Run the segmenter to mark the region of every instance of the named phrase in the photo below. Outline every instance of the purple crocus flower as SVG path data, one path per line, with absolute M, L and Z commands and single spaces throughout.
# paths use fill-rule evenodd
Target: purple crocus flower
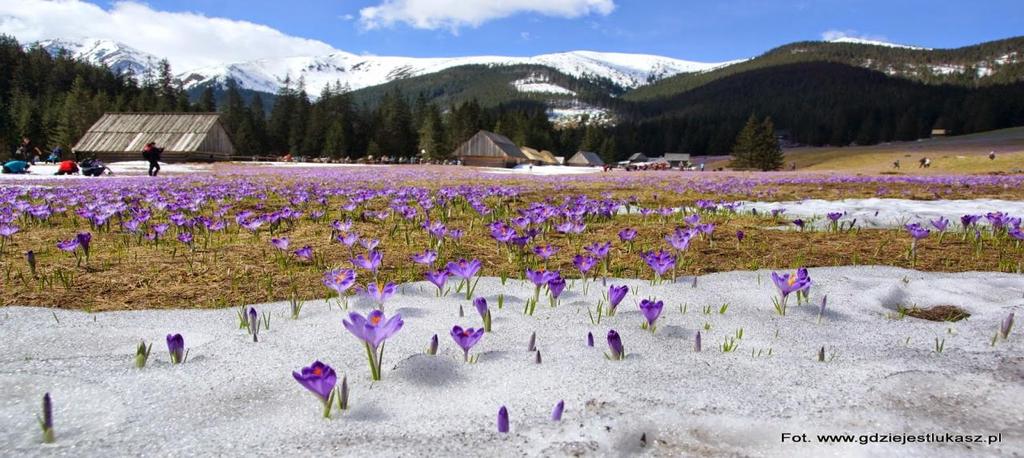
M 505 406 L 501 406 L 498 412 L 497 419 L 497 429 L 499 433 L 509 433 L 509 417 L 507 409 Z
M 337 377 L 335 371 L 329 366 L 317 360 L 311 366 L 301 368 L 300 372 L 293 372 L 293 377 L 304 387 L 315 395 L 321 402 L 324 406 L 324 417 L 329 419 L 334 389 L 337 382 Z
M 396 284 L 390 282 L 386 284 L 371 283 L 367 285 L 364 291 L 365 295 L 378 303 L 378 305 L 382 307 L 385 301 L 395 294 L 397 290 Z
M 555 254 L 559 251 L 558 247 L 548 244 L 544 246 L 535 246 L 533 249 L 533 253 L 543 260 L 546 260 Z
M 344 245 L 351 248 L 359 239 L 358 234 L 352 233 L 345 234 L 336 236 L 336 240 L 337 240 Z
M 369 251 L 373 251 L 379 244 L 381 240 L 375 239 L 360 239 L 360 243 L 365 249 Z
M 349 313 L 349 320 L 343 320 L 344 327 L 351 333 L 362 341 L 366 347 L 368 359 L 371 370 L 371 378 L 376 381 L 381 379 L 381 362 L 383 350 L 381 344 L 400 330 L 404 324 L 400 314 L 395 314 L 390 320 L 385 320 L 384 311 L 374 310 L 365 317 L 355 312 Z
M 443 269 L 436 271 L 429 271 L 424 274 L 425 279 L 433 284 L 438 288 L 439 292 L 442 292 L 447 280 L 448 276 L 448 271 Z
M 742 242 L 743 241 L 745 237 L 745 233 L 741 230 L 737 230 L 736 233 L 736 237 L 738 242 Z
M 607 338 L 610 354 L 608 355 L 609 359 L 615 360 L 619 360 L 623 359 L 625 355 L 623 346 L 620 335 L 614 330 L 608 330 Z
M 5 224 L 0 224 L 0 237 L 6 238 L 8 239 L 12 237 L 15 233 L 19 232 L 20 228 L 18 226 Z
M 481 267 L 481 262 L 475 259 L 470 261 L 465 259 L 461 259 L 455 262 L 449 262 L 447 265 L 447 270 L 452 275 L 467 280 L 471 278 L 477 274 Z
M 573 259 L 573 264 L 580 272 L 584 276 L 596 265 L 597 259 L 589 256 L 577 255 Z
M 627 294 L 629 290 L 628 286 L 624 285 L 620 286 L 610 285 L 608 292 L 609 306 L 609 310 L 613 315 L 615 310 L 620 303 Z
M 604 259 L 608 254 L 610 250 L 611 246 L 611 242 L 606 242 L 602 244 L 596 242 L 584 247 L 584 250 L 588 252 L 596 258 L 600 259 Z
M 930 234 L 929 230 L 924 228 L 918 223 L 911 224 L 906 224 L 905 228 L 910 236 L 916 241 L 925 238 Z
M 663 307 L 663 301 L 656 301 L 645 299 L 639 304 L 639 307 L 646 320 L 645 328 L 650 328 L 653 332 L 655 322 L 661 314 Z
M 187 245 L 192 245 L 194 238 L 192 232 L 182 232 L 178 234 L 177 239 L 178 241 Z
M 76 239 L 79 243 L 87 257 L 89 256 L 90 246 L 92 238 L 92 233 L 86 232 L 76 234 Z
M 474 306 L 481 318 L 485 318 L 489 312 L 488 305 L 486 299 L 482 297 L 477 297 L 473 302 Z
M 547 285 L 553 299 L 557 299 L 566 287 L 566 283 L 564 279 L 560 276 L 556 276 L 548 281 Z
M 778 273 L 772 272 L 771 277 L 773 282 L 779 290 L 783 301 L 792 293 L 803 289 L 809 286 L 810 282 L 810 278 L 807 276 L 801 277 L 798 273 L 778 275 Z
M 290 244 L 290 240 L 284 236 L 280 238 L 271 238 L 270 242 L 275 248 L 281 251 L 287 250 Z
M 621 241 L 628 242 L 633 241 L 637 237 L 638 233 L 635 229 L 627 228 L 619 231 L 618 235 Z
M 326 286 L 341 295 L 355 284 L 356 276 L 355 270 L 347 269 L 336 269 L 325 273 L 321 282 Z
M 377 251 L 371 251 L 366 255 L 359 254 L 352 262 L 356 267 L 376 273 L 382 262 L 382 254 Z
M 484 329 L 463 328 L 456 325 L 451 329 L 451 335 L 453 339 L 464 351 L 464 360 L 469 363 L 469 352 L 472 347 L 477 344 L 484 334 Z
M 949 224 L 949 220 L 944 217 L 940 216 L 938 219 L 932 220 L 930 222 L 932 226 L 940 232 L 945 232 Z
M 293 252 L 293 254 L 300 259 L 307 262 L 312 261 L 313 257 L 313 250 L 311 246 L 307 245 Z
M 825 216 L 832 222 L 836 222 L 842 217 L 844 213 L 840 212 L 830 212 Z
M 538 288 L 541 286 L 546 284 L 558 274 L 554 272 L 550 272 L 542 268 L 534 270 L 527 268 L 525 274 L 528 280 L 535 284 Z
M 793 224 L 799 228 L 799 229 L 803 230 L 805 226 L 805 221 L 802 219 L 793 219 Z
M 561 421 L 564 410 L 564 400 L 560 400 L 555 406 L 552 412 L 551 417 L 552 421 Z
M 72 252 L 76 251 L 79 247 L 79 241 L 76 239 L 72 239 L 68 240 L 64 240 L 60 241 L 56 244 L 57 248 L 63 251 L 68 252 Z
M 589 347 L 593 347 L 594 345 L 594 340 L 592 332 L 588 332 L 587 337 L 587 346 Z
M 643 255 L 644 260 L 654 271 L 659 277 L 663 276 L 666 272 L 675 267 L 676 257 L 669 252 L 662 250 L 655 252 L 649 252 Z
M 182 334 L 168 334 L 166 337 L 166 341 L 168 350 L 172 364 L 179 364 L 184 362 L 185 355 L 184 340 Z
M 971 226 L 975 225 L 980 219 L 982 215 L 961 215 L 961 224 L 965 230 Z
M 426 250 L 422 253 L 413 254 L 412 259 L 415 263 L 428 266 L 433 264 L 436 260 L 438 256 L 437 252 L 432 250 Z

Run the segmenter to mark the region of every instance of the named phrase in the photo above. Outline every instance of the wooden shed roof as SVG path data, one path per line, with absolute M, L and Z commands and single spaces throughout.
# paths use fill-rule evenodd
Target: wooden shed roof
M 568 165 L 580 165 L 601 166 L 605 165 L 603 161 L 597 153 L 585 151 L 579 151 L 566 161 Z
M 220 123 L 218 113 L 106 113 L 85 134 L 75 146 L 75 150 L 86 152 L 139 151 L 149 142 L 154 142 L 168 152 L 193 152 L 200 151 L 209 134 L 215 130 L 224 130 Z M 231 145 L 227 144 L 226 149 L 233 150 Z

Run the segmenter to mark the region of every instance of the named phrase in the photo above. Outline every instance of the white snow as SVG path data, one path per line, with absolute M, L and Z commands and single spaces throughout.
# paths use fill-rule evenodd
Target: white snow
M 829 40 L 832 43 L 841 43 L 858 44 L 878 46 L 919 50 L 929 50 L 932 48 L 927 48 L 915 46 L 899 44 L 878 40 L 867 39 L 863 38 L 845 36 Z
M 237 325 L 235 310 L 158 310 L 99 313 L 22 307 L 0 308 L 4 342 L 0 368 L 0 438 L 6 455 L 278 456 L 340 454 L 350 456 L 462 455 L 484 451 L 489 456 L 694 456 L 1010 456 L 1024 454 L 1024 419 L 1018 410 L 1024 399 L 1019 363 L 1024 337 L 1018 325 L 1006 340 L 990 343 L 1002 319 L 1012 311 L 1021 317 L 1024 280 L 1018 275 L 995 273 L 926 273 L 887 267 L 811 268 L 813 305 L 828 295 L 825 317 L 818 323 L 817 307 L 791 305 L 786 317 L 776 315 L 769 300 L 776 294 L 766 271 L 719 273 L 660 286 L 637 280 L 611 281 L 632 288 L 616 314 L 593 326 L 587 316 L 606 288 L 593 281 L 586 294 L 579 282 L 570 286 L 556 309 L 541 303 L 532 317 L 521 314 L 532 287 L 516 280 L 481 279 L 476 293 L 490 302 L 494 327 L 472 351 L 480 361 L 466 365 L 448 333 L 452 325 L 478 326 L 481 321 L 465 297 L 436 298 L 433 285 L 408 284 L 384 306 L 387 314 L 402 313 L 406 326 L 386 343 L 382 381 L 370 383 L 362 346 L 340 324 L 345 313 L 320 301 L 307 302 L 298 321 L 287 319 L 285 303 L 256 306 L 274 317 L 257 344 Z M 295 382 L 290 373 L 318 358 L 348 376 L 351 409 L 325 421 L 318 401 Z M 993 444 L 886 443 L 830 444 L 816 442 L 815 434 L 875 434 L 1001 434 L 1001 441 Z M 972 315 L 957 323 L 898 318 L 898 306 L 959 305 Z M 53 395 L 56 444 L 41 446 L 36 416 L 44 392 Z M 641 316 L 635 305 L 642 296 L 663 299 L 666 304 L 655 333 L 640 329 Z M 189 349 L 188 361 L 178 367 L 168 364 L 164 335 L 181 332 Z M 604 357 L 608 329 L 620 332 L 628 357 L 614 362 Z M 154 343 L 150 363 L 142 370 L 134 369 L 131 358 L 140 339 Z M 511 433 L 495 432 L 495 415 L 502 404 L 509 409 Z M 742 329 L 737 351 L 724 354 L 721 344 Z M 566 402 L 562 422 L 549 421 L 551 409 L 559 399 Z M 783 443 L 782 433 L 808 434 L 809 444 Z M 433 334 L 441 340 L 437 357 L 422 354 Z M 532 331 L 543 362 L 538 365 L 526 346 Z M 703 352 L 692 351 L 696 331 L 702 334 Z M 370 305 L 353 300 L 353 309 L 366 314 Z M 594 333 L 595 348 L 585 346 L 587 331 Z M 817 353 L 823 345 L 829 362 L 818 362 Z M 505 308 L 497 309 L 497 294 L 505 294 Z
M 486 173 L 501 174 L 545 175 L 574 175 L 596 173 L 604 170 L 600 167 L 582 167 L 559 165 L 546 165 L 542 166 L 538 165 L 533 166 L 527 165 L 519 165 L 513 168 L 499 168 L 483 167 L 478 169 Z
M 546 93 L 551 94 L 575 96 L 575 92 L 565 88 L 549 82 L 546 78 L 535 76 L 514 81 L 511 84 L 517 91 L 527 93 Z
M 97 179 L 97 177 L 91 177 L 80 175 L 65 175 L 55 176 L 59 166 L 54 164 L 45 164 L 40 162 L 29 168 L 30 174 L 0 174 L 0 184 L 9 181 L 58 180 L 79 179 Z M 105 176 L 130 176 L 145 175 L 148 171 L 148 161 L 123 161 L 106 164 L 114 174 Z M 169 164 L 161 163 L 160 174 L 206 173 L 212 169 L 213 164 L 207 163 L 175 163 Z
M 610 110 L 583 103 L 573 103 L 566 106 L 555 106 L 547 109 L 547 114 L 549 119 L 558 126 L 587 124 L 608 125 L 613 123 L 615 119 Z
M 846 212 L 840 222 L 849 222 L 855 219 L 857 227 L 874 228 L 886 228 L 901 227 L 906 224 L 917 222 L 931 228 L 930 221 L 942 216 L 950 220 L 952 228 L 959 225 L 960 217 L 967 214 L 983 215 L 990 212 L 1001 212 L 1016 216 L 1024 216 L 1024 201 L 1012 201 L 992 199 L 935 200 L 931 201 L 883 198 L 825 200 L 815 199 L 800 201 L 772 202 L 743 202 L 738 211 L 750 211 L 755 208 L 759 213 L 765 213 L 777 208 L 784 208 L 783 217 L 788 219 L 820 217 L 816 223 L 820 226 L 827 225 L 826 214 L 832 212 Z M 983 217 L 981 223 L 986 223 Z
M 59 39 L 44 40 L 31 44 L 30 46 L 38 45 L 52 54 L 56 54 L 61 50 L 65 50 L 75 59 L 109 67 L 116 74 L 128 73 L 139 79 L 148 73 L 155 75 L 158 70 L 158 65 L 161 59 L 153 55 L 112 40 L 96 38 L 84 38 L 75 40 Z

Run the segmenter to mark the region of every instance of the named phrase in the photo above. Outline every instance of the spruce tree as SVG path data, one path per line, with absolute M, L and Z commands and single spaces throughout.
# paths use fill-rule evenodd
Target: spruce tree
M 784 165 L 784 156 L 776 135 L 773 121 L 770 117 L 766 117 L 764 121 L 760 123 L 756 134 L 755 147 L 752 157 L 753 161 L 752 165 L 760 170 L 765 171 L 778 170 Z
M 214 90 L 212 85 L 205 88 L 201 95 L 198 105 L 198 109 L 203 112 L 217 112 L 217 104 L 215 98 Z
M 757 146 L 757 141 L 761 126 L 755 114 L 751 114 L 746 123 L 736 138 L 732 152 L 732 160 L 730 165 L 732 168 L 739 169 L 754 167 L 754 157 Z

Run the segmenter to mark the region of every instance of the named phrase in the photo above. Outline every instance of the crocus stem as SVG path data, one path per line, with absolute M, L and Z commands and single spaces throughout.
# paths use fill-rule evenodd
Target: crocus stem
M 375 360 L 374 350 L 370 347 L 369 343 L 364 343 L 366 349 L 368 361 L 370 367 L 372 380 L 379 380 L 378 367 L 374 360 Z

